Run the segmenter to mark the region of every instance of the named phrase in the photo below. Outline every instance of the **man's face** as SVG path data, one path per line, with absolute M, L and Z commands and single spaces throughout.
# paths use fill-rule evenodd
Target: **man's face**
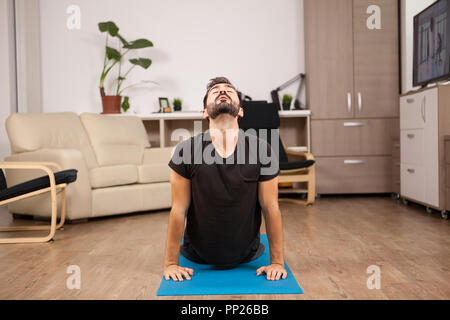
M 206 110 L 204 110 L 204 117 L 208 116 L 213 119 L 214 119 L 221 114 L 228 114 L 234 117 L 239 116 L 243 116 L 242 110 L 239 104 L 239 98 L 236 90 L 231 85 L 227 84 L 217 84 L 211 88 L 208 94 L 206 105 Z

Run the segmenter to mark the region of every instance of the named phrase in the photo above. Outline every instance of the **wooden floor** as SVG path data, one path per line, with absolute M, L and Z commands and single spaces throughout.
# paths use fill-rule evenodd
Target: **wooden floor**
M 64 231 L 57 231 L 54 243 L 0 245 L 0 299 L 268 299 L 450 299 L 450 221 L 442 220 L 439 213 L 427 214 L 424 208 L 415 204 L 406 205 L 387 196 L 328 196 L 317 199 L 313 207 L 305 208 L 295 204 L 280 203 L 284 223 L 285 259 L 304 291 L 304 295 L 265 295 L 157 297 L 156 293 L 162 278 L 165 239 L 168 220 L 168 211 L 151 212 L 97 219 L 79 225 L 66 225 Z M 81 270 L 81 290 L 69 290 L 66 286 L 68 275 L 65 270 L 71 265 L 78 265 Z M 365 272 L 370 265 L 380 266 L 381 274 L 381 289 L 368 290 L 366 283 L 370 275 Z M 0 208 L 0 226 L 37 223 L 32 220 L 13 219 L 5 208 Z M 2 237 L 11 235 L 3 233 Z

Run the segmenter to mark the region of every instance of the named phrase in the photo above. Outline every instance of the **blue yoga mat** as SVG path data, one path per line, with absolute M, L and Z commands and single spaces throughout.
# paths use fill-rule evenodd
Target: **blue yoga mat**
M 268 240 L 266 234 L 261 234 L 261 242 L 265 247 L 264 253 L 258 258 L 248 263 L 241 264 L 234 268 L 225 270 L 216 268 L 210 265 L 198 264 L 187 259 L 180 253 L 179 265 L 183 267 L 193 268 L 194 274 L 190 280 L 179 281 L 167 280 L 163 278 L 156 296 L 173 296 L 196 295 L 232 295 L 255 294 L 302 294 L 303 292 L 286 263 L 287 278 L 276 281 L 267 280 L 266 275 L 256 276 L 256 270 L 262 266 L 266 266 L 270 264 L 270 257 Z

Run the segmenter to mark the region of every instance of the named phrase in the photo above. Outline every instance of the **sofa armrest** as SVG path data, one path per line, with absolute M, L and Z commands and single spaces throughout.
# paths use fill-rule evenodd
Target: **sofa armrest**
M 148 164 L 163 163 L 168 164 L 171 158 L 172 154 L 173 151 L 175 147 L 167 147 L 163 148 L 146 148 L 144 149 L 143 158 L 142 164 Z
M 4 161 L 50 162 L 54 162 L 58 164 L 62 170 L 69 169 L 74 169 L 78 170 L 76 181 L 67 187 L 67 218 L 73 220 L 91 216 L 91 187 L 89 179 L 89 172 L 84 158 L 81 152 L 76 149 L 49 149 L 47 148 L 34 151 L 15 154 L 5 157 Z M 9 207 L 12 212 L 33 214 L 41 216 L 50 216 L 50 210 L 47 215 L 47 212 L 44 198 L 50 197 L 44 194 L 33 198 L 21 200 L 11 204 Z M 43 175 L 42 171 L 26 169 L 22 170 L 11 170 L 6 169 L 6 178 L 8 186 L 12 186 L 17 184 Z M 54 171 L 60 171 L 56 167 Z

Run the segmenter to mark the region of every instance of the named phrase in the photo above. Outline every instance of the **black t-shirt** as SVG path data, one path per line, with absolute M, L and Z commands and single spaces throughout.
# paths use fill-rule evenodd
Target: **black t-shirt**
M 209 131 L 186 140 L 178 144 L 168 166 L 182 176 L 191 181 L 191 200 L 187 215 L 187 221 L 184 239 L 184 243 L 189 243 L 198 255 L 209 264 L 220 266 L 238 265 L 253 250 L 259 246 L 259 232 L 261 224 L 261 209 L 258 198 L 258 182 L 272 179 L 279 175 L 278 159 L 267 142 L 252 135 L 247 135 L 240 129 L 237 145 L 234 153 L 225 159 L 215 152 Z

